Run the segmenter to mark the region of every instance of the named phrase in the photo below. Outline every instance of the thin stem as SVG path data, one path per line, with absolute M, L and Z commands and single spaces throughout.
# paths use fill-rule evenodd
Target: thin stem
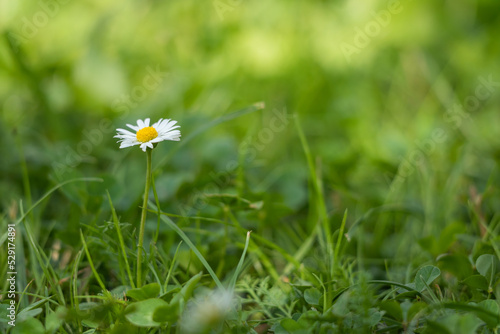
M 154 196 L 157 208 L 157 227 L 156 232 L 153 239 L 153 243 L 156 245 L 159 235 L 160 225 L 161 221 L 160 217 L 161 215 L 161 211 L 158 196 L 156 190 L 154 178 L 153 174 L 151 178 L 152 184 L 153 194 Z
M 146 152 L 147 152 L 147 162 L 146 181 L 144 197 L 142 209 L 141 219 L 140 226 L 139 238 L 137 250 L 137 288 L 140 288 L 142 285 L 142 258 L 143 244 L 145 225 L 147 212 L 147 208 L 148 198 L 151 181 L 152 149 L 148 148 Z

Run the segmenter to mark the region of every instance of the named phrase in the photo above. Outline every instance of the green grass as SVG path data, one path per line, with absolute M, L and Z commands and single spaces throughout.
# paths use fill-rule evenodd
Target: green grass
M 379 22 L 391 4 L 378 0 L 358 5 L 348 1 L 218 1 L 202 3 L 191 0 L 156 1 L 108 0 L 84 2 L 0 3 L 0 278 L 16 273 L 14 291 L 7 279 L 0 281 L 0 332 L 10 333 L 412 333 L 463 334 L 500 332 L 500 169 L 500 130 L 497 111 L 500 100 L 499 2 L 492 0 L 462 2 L 400 1 L 401 10 L 391 14 L 390 21 L 356 47 L 360 32 Z M 176 119 L 181 126 L 181 142 L 161 142 L 152 152 L 151 192 L 144 198 L 146 154 L 136 147 L 119 149 L 114 137 L 116 129 L 146 117 Z M 9 259 L 9 244 L 15 243 L 15 270 L 10 269 Z M 11 299 L 15 307 L 16 327 L 9 325 Z M 359 49 L 346 57 L 346 43 Z M 15 241 L 8 227 L 14 225 Z

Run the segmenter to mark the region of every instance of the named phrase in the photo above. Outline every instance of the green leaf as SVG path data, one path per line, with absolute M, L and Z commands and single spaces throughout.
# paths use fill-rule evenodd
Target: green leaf
M 66 308 L 62 306 L 59 306 L 55 312 L 51 312 L 51 313 L 47 315 L 45 322 L 46 332 L 47 334 L 51 333 L 55 333 L 60 327 L 65 319 L 67 312 Z
M 488 303 L 486 303 L 481 306 L 474 303 L 465 304 L 461 303 L 455 303 L 457 302 L 449 303 L 445 302 L 440 305 L 446 308 L 455 310 L 464 311 L 469 313 L 472 312 L 480 318 L 487 319 L 482 321 L 492 324 L 498 320 L 499 315 L 495 307 Z
M 480 275 L 474 275 L 467 277 L 463 282 L 463 283 L 472 288 L 479 289 L 486 291 L 488 291 L 489 286 L 488 282 L 484 276 Z
M 427 320 L 427 326 L 424 332 L 426 334 L 453 334 L 455 333 L 451 333 L 444 325 L 439 322 L 430 320 Z
M 274 334 L 289 334 L 289 333 L 286 329 L 281 326 L 281 324 L 277 324 L 276 326 L 273 326 Z
M 98 303 L 94 302 L 83 302 L 79 304 L 80 313 L 81 311 L 82 313 L 82 324 L 90 328 L 96 328 L 99 326 L 99 322 L 96 316 L 95 315 L 100 313 L 98 311 L 100 306 Z
M 387 315 L 392 317 L 398 321 L 402 321 L 403 317 L 402 309 L 400 304 L 397 301 L 393 300 L 384 300 L 386 301 L 381 301 L 379 304 L 380 309 L 384 311 Z
M 397 300 L 401 300 L 412 299 L 419 295 L 420 293 L 417 291 L 407 291 L 409 292 L 404 292 L 399 294 L 394 298 Z
M 495 317 L 488 314 L 481 313 L 477 313 L 477 316 L 486 323 L 489 328 L 493 329 L 500 325 L 500 319 L 499 317 L 500 313 L 500 309 L 498 303 L 494 300 L 484 300 L 479 303 L 478 304 L 477 306 L 493 314 L 494 314 L 498 315 Z
M 153 321 L 159 322 L 160 323 L 172 323 L 176 322 L 179 318 L 180 314 L 180 310 L 179 303 L 171 303 L 171 304 L 159 307 L 156 309 L 153 315 Z
M 181 299 L 185 302 L 191 297 L 193 292 L 196 287 L 197 283 L 201 280 L 202 274 L 201 272 L 191 278 L 183 287 L 180 292 L 175 295 L 172 299 L 171 303 L 173 304 L 178 303 Z
M 298 315 L 300 317 L 296 320 L 302 328 L 306 328 L 310 330 L 311 330 L 311 322 L 313 322 L 321 316 L 321 313 L 316 310 L 310 310 L 301 314 L 299 313 L 294 314 L 292 317 L 293 318 Z
M 472 275 L 473 273 L 473 268 L 471 263 L 468 258 L 464 255 L 460 254 L 455 254 L 449 255 L 440 256 L 438 261 L 438 265 L 442 271 L 446 271 L 451 273 L 457 277 L 457 278 L 462 280 Z
M 35 317 L 42 312 L 42 308 L 37 308 L 35 309 L 24 309 L 18 313 L 17 318 L 17 322 L 22 322 L 30 318 L 34 318 Z
M 160 291 L 160 285 L 157 283 L 151 283 L 139 288 L 132 289 L 127 291 L 126 295 L 131 298 L 136 299 L 134 300 L 140 301 L 157 297 Z
M 476 261 L 476 268 L 479 273 L 487 279 L 490 285 L 491 285 L 494 276 L 497 271 L 499 266 L 498 259 L 494 255 L 488 254 L 484 254 L 480 256 L 479 256 L 477 260 Z
M 105 333 L 110 334 L 136 334 L 143 333 L 140 328 L 137 327 L 131 324 L 125 323 L 120 323 L 114 325 L 111 331 Z
M 436 239 L 432 236 L 428 236 L 417 240 L 417 242 L 422 249 L 429 252 L 433 255 L 435 256 L 437 252 L 435 251 L 436 247 Z
M 303 334 L 307 333 L 307 326 L 306 328 L 293 319 L 287 318 L 288 319 L 283 319 L 280 323 L 280 324 L 288 333 L 299 334 Z
M 446 226 L 442 231 L 438 239 L 432 236 L 428 236 L 417 241 L 422 249 L 429 252 L 434 256 L 438 256 L 439 254 L 446 253 L 456 240 L 456 235 L 461 234 L 466 232 L 466 229 L 463 223 L 456 222 Z
M 465 225 L 460 222 L 455 222 L 446 226 L 441 233 L 439 238 L 436 244 L 438 253 L 443 253 L 447 251 L 456 240 L 456 235 L 459 234 L 466 233 L 467 230 Z
M 415 287 L 417 291 L 422 292 L 428 285 L 430 286 L 434 280 L 440 276 L 440 269 L 434 266 L 429 265 L 422 268 L 418 271 L 415 277 Z
M 383 313 L 379 311 L 375 308 L 370 308 L 369 310 L 368 323 L 370 327 L 372 327 L 378 324 L 382 318 L 383 314 Z
M 50 299 L 54 296 L 50 296 L 48 297 L 47 297 L 32 303 L 21 311 L 21 312 L 27 310 L 25 311 L 30 310 L 41 307 L 42 306 L 47 302 L 54 302 Z
M 419 312 L 428 307 L 428 306 L 426 303 L 422 302 L 414 302 L 408 310 L 407 313 L 407 321 L 411 321 Z
M 464 314 L 466 315 L 458 314 L 453 314 L 441 319 L 440 323 L 444 325 L 451 333 L 456 334 L 475 334 L 477 329 L 481 323 L 479 319 L 475 315 L 471 314 Z
M 27 334 L 25 333 L 33 334 L 45 334 L 45 329 L 42 323 L 38 319 L 34 318 L 28 318 L 28 319 L 22 322 L 17 322 L 16 320 L 16 324 L 15 326 L 10 333 L 13 334 Z
M 349 327 L 355 329 L 362 328 L 366 326 L 372 327 L 378 324 L 382 318 L 383 313 L 374 308 L 370 308 L 367 315 L 364 311 L 360 313 L 352 312 L 347 315 L 344 320 L 344 324 Z
M 409 322 L 411 319 L 411 317 L 409 317 L 409 311 L 413 304 L 408 300 L 406 300 L 400 304 L 402 312 L 402 318 L 404 322 Z
M 304 298 L 307 303 L 313 305 L 318 305 L 320 304 L 320 300 L 322 297 L 322 296 L 321 292 L 317 289 L 313 287 L 306 290 L 305 290 L 304 294 Z
M 161 299 L 153 298 L 133 303 L 126 307 L 125 312 L 125 316 L 129 322 L 137 326 L 144 327 L 156 327 L 162 324 L 153 320 L 153 316 L 158 308 L 168 305 L 168 303 Z

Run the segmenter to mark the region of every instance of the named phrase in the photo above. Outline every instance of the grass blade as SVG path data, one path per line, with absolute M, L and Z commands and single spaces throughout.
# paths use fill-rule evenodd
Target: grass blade
M 236 283 L 237 278 L 241 272 L 245 257 L 249 245 L 250 239 L 250 235 L 252 231 L 248 231 L 247 234 L 245 245 L 243 252 L 235 271 L 230 281 L 228 288 L 231 291 L 233 291 Z
M 112 214 L 114 224 L 118 237 L 122 255 L 126 268 L 126 269 L 130 284 L 131 284 L 132 288 L 135 288 L 135 286 L 133 278 L 127 256 L 124 242 L 119 221 L 109 193 L 110 192 L 106 190 L 108 199 Z
M 328 215 L 325 204 L 320 175 L 318 175 L 308 143 L 299 121 L 298 114 L 294 118 L 296 127 L 308 165 L 310 174 L 311 182 L 313 186 L 313 189 L 315 196 L 310 200 L 316 203 L 317 207 L 316 208 L 319 220 L 324 232 L 324 242 L 321 237 L 319 239 L 320 243 L 323 242 L 323 247 L 328 258 L 329 259 L 330 279 L 333 277 L 334 265 L 335 262 L 333 250 L 333 239 L 329 223 Z
M 217 286 L 222 289 L 225 289 L 223 285 L 211 267 L 196 247 L 182 230 L 166 215 L 162 213 L 161 218 L 166 224 L 176 232 L 191 249 L 193 251 L 200 261 L 205 267 L 209 273 L 212 277 Z M 157 208 L 154 205 L 150 204 L 156 212 Z
M 176 249 L 175 253 L 170 266 L 167 276 L 165 280 L 164 287 L 163 291 L 166 293 L 167 291 L 168 283 L 170 279 L 175 263 L 176 262 L 179 249 L 182 243 L 182 240 L 178 245 Z
M 103 292 L 107 291 L 107 290 L 103 282 L 97 272 L 95 268 L 86 243 L 84 238 L 83 233 L 80 228 L 80 236 L 84 249 L 93 273 L 95 277 L 103 291 Z
M 81 260 L 83 254 L 82 250 L 79 250 L 76 256 L 72 271 L 70 285 L 70 297 L 71 307 L 76 310 L 75 314 L 77 323 L 80 328 L 81 328 L 81 322 L 79 314 L 79 301 L 77 297 L 78 293 L 77 281 L 78 277 L 78 267 Z
M 346 221 L 348 211 L 346 208 L 343 218 L 339 232 L 337 242 L 335 246 L 335 247 L 334 259 L 337 263 L 342 239 L 342 237 L 344 234 L 344 232 Z

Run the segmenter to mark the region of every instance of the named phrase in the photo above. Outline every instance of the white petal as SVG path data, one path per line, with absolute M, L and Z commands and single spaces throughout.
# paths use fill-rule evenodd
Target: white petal
M 145 127 L 149 127 L 150 122 L 150 118 L 146 118 L 145 123 Z
M 170 126 L 175 126 L 173 125 L 177 124 L 177 121 L 173 120 L 172 119 L 169 123 Z
M 136 136 L 124 135 L 116 135 L 112 138 L 119 138 L 123 140 L 127 139 L 128 140 L 132 140 L 136 139 Z
M 180 139 L 181 134 L 179 130 L 174 130 L 167 133 L 162 134 L 161 138 L 162 138 L 165 140 L 170 140 L 179 141 Z
M 137 124 L 140 129 L 144 128 L 145 127 L 145 123 L 140 119 L 138 121 L 137 119 Z
M 152 126 L 158 131 L 160 131 L 165 123 L 168 123 L 169 119 L 164 119 L 166 120 L 160 119 L 160 120 Z
M 118 128 L 117 131 L 121 133 L 119 134 L 125 134 L 135 136 L 135 134 L 129 131 L 124 129 Z
M 150 141 L 152 143 L 157 143 L 163 141 L 164 139 L 165 138 L 159 136 L 155 138 Z
M 136 134 L 130 133 L 117 133 L 114 137 L 131 138 L 136 138 Z
M 156 129 L 158 132 L 158 125 L 161 124 L 161 123 L 163 119 L 161 117 L 157 122 L 152 125 L 152 127 Z
M 137 143 L 133 142 L 122 142 L 119 148 L 124 148 L 133 146 L 138 144 L 138 141 Z
M 169 125 L 165 127 L 161 130 L 157 132 L 160 134 L 161 132 L 161 134 L 165 134 L 170 132 L 171 131 L 175 129 L 180 128 L 180 126 L 173 126 Z
M 138 131 L 140 128 L 136 126 L 130 124 L 126 124 L 127 126 L 135 131 Z
M 138 143 L 138 140 L 135 138 L 123 138 L 121 139 L 117 142 L 121 142 L 126 143 L 128 142 L 133 143 Z
M 173 127 L 177 122 L 175 121 L 166 120 L 166 121 L 162 123 L 164 124 L 160 124 L 158 131 L 161 132 L 169 129 Z

